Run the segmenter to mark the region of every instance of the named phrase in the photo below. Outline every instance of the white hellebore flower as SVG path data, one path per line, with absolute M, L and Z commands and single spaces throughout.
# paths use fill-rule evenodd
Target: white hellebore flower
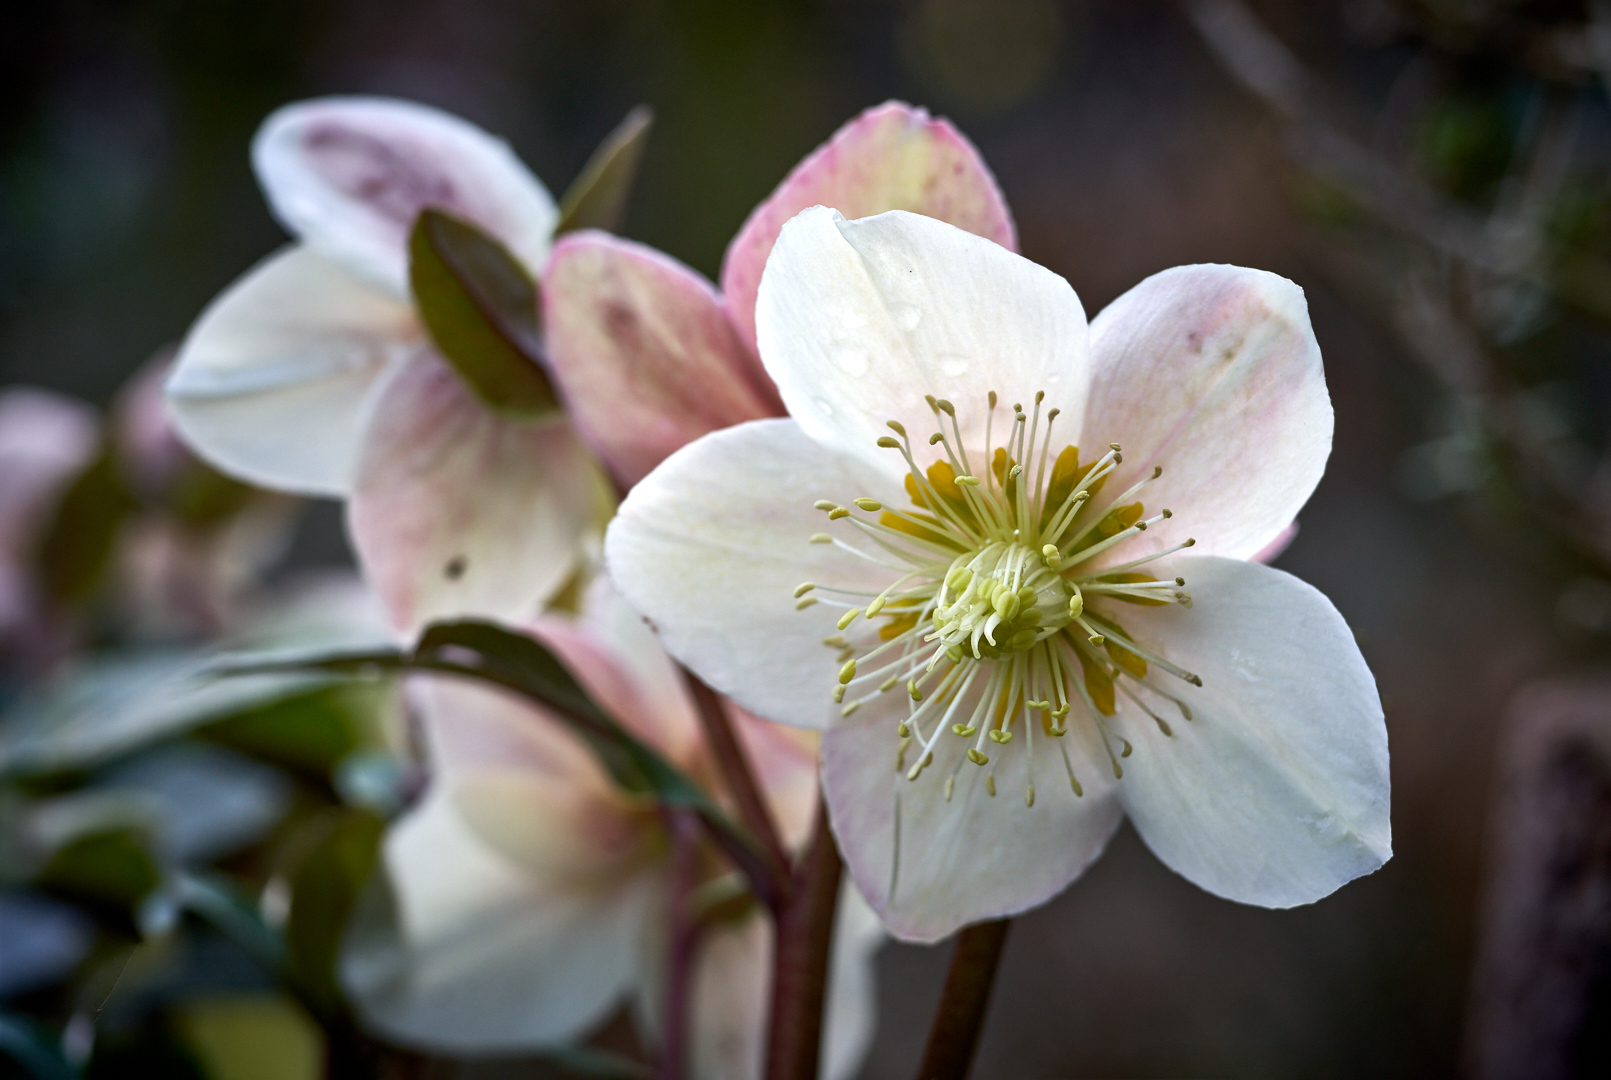
M 501 240 L 535 277 L 546 265 L 558 213 L 551 196 L 502 141 L 456 117 L 414 103 L 380 98 L 322 98 L 286 106 L 267 118 L 253 142 L 253 164 L 273 210 L 299 242 L 265 259 L 211 304 L 184 341 L 166 390 L 175 424 L 188 443 L 217 468 L 267 488 L 347 499 L 349 529 L 365 571 L 401 630 L 453 615 L 530 616 L 568 578 L 596 516 L 598 479 L 590 458 L 562 417 L 536 421 L 502 415 L 484 407 L 436 352 L 413 308 L 408 285 L 408 237 L 419 210 L 433 206 L 473 222 Z
M 426 796 L 389 829 L 381 851 L 389 905 L 374 895 L 346 937 L 342 981 L 370 1026 L 404 1045 L 455 1054 L 513 1053 L 580 1039 L 630 996 L 651 1028 L 657 1026 L 667 982 L 665 941 L 672 855 L 665 819 L 652 802 L 621 793 L 578 737 L 546 709 L 488 686 L 433 676 L 416 687 L 434 775 Z M 683 676 L 638 617 L 601 577 L 586 593 L 580 617 L 546 615 L 529 627 L 562 660 L 594 700 L 696 781 L 719 790 Z M 690 1074 L 712 1080 L 757 1080 L 761 1073 L 772 954 L 770 921 L 758 906 L 706 928 L 690 974 Z M 843 1078 L 856 1072 L 873 1033 L 872 954 L 885 938 L 876 916 L 848 889 L 838 912 L 830 973 L 824 1078 Z M 731 719 L 786 844 L 804 844 L 817 802 L 815 738 L 732 710 Z M 705 859 L 699 876 L 707 880 L 722 867 Z
M 1251 559 L 1286 530 L 1318 482 L 1331 446 L 1332 410 L 1301 290 L 1277 275 L 1229 266 L 1178 267 L 1147 279 L 1088 322 L 1064 279 L 994 244 L 934 220 L 897 211 L 853 222 L 817 206 L 787 224 L 766 266 L 756 309 L 760 355 L 792 416 L 715 431 L 671 456 L 632 491 L 606 536 L 606 554 L 621 592 L 656 625 L 671 653 L 748 710 L 792 725 L 825 728 L 822 775 L 833 825 L 855 883 L 897 936 L 934 941 L 975 920 L 1018 913 L 1055 895 L 1098 855 L 1125 813 L 1161 860 L 1212 893 L 1275 908 L 1314 901 L 1389 857 L 1387 737 L 1374 681 L 1342 617 L 1316 589 Z

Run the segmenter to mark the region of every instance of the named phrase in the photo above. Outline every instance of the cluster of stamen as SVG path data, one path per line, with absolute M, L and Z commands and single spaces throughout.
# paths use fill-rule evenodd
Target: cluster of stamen
M 1073 445 L 1051 454 L 1056 408 L 1041 413 L 1044 394 L 1036 393 L 1031 416 L 1015 403 L 1010 429 L 999 447 L 991 442 L 998 398 L 990 393 L 982 469 L 973 468 L 951 402 L 928 397 L 938 430 L 927 441 L 940 455 L 925 469 L 920 467 L 904 427 L 895 420 L 877 444 L 904 456 L 912 509 L 892 508 L 865 496 L 846 506 L 825 499 L 815 505 L 833 521 L 853 525 L 874 549 L 821 532 L 811 536 L 899 574 L 877 595 L 804 582 L 794 591 L 798 608 L 824 603 L 845 609 L 824 645 L 838 651 L 841 666 L 833 697 L 846 717 L 879 696 L 902 690 L 907 704 L 898 723 L 896 769 L 915 782 L 933 765 L 947 734 L 966 745 L 942 782 L 949 801 L 964 761 L 981 766 L 988 795 L 997 795 L 992 761 L 1022 734 L 1029 765 L 1025 804 L 1035 805 L 1035 735 L 1055 740 L 1073 795 L 1084 795 L 1078 773 L 1062 741 L 1072 715 L 1093 725 L 1117 779 L 1133 746 L 1112 728 L 1119 693 L 1145 713 L 1166 737 L 1173 731 L 1153 705 L 1166 700 L 1191 720 L 1188 704 L 1156 683 L 1158 671 L 1199 687 L 1202 680 L 1138 643 L 1125 630 L 1109 602 L 1148 605 L 1192 603 L 1182 578 L 1155 579 L 1138 568 L 1194 544 L 1189 538 L 1115 565 L 1092 560 L 1171 518 L 1169 509 L 1148 517 L 1137 496 L 1162 473 L 1161 467 L 1095 509 L 1105 483 L 1124 460 L 1118 443 L 1084 466 Z

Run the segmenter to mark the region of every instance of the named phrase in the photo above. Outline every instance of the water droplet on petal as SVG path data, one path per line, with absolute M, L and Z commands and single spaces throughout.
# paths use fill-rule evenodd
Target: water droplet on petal
M 915 304 L 905 303 L 894 303 L 889 305 L 888 310 L 892 320 L 901 330 L 909 332 L 915 330 L 921 321 L 923 313 L 921 307 Z
M 813 399 L 814 404 L 824 417 L 830 417 L 834 415 L 834 409 L 832 405 L 826 398 L 818 396 Z

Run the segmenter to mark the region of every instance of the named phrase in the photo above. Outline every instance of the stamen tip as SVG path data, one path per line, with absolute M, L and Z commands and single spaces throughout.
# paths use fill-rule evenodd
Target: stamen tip
M 967 752 L 967 756 L 968 760 L 981 767 L 989 763 L 989 759 L 986 755 L 974 748 L 970 748 Z
M 887 421 L 887 427 L 894 431 L 903 438 L 907 435 L 905 428 L 899 421 L 893 420 Z
M 882 436 L 877 439 L 876 444 L 881 448 L 892 448 L 899 449 L 900 445 L 899 441 L 891 436 Z

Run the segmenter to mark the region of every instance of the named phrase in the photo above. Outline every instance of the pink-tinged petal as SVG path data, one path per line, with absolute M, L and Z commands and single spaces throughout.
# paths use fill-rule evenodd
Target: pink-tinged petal
M 1160 466 L 1164 474 L 1139 494 L 1150 512 L 1169 507 L 1175 514 L 1174 531 L 1196 538 L 1198 554 L 1248 558 L 1267 546 L 1291 523 L 1318 483 L 1330 452 L 1333 418 L 1319 351 L 1300 287 L 1268 272 L 1229 266 L 1204 265 L 1173 268 L 1148 278 L 1105 308 L 1091 324 L 1091 388 L 1080 440 L 1094 449 L 1114 441 L 1124 446 L 1124 466 L 1108 481 L 1107 490 L 1116 494 Z
M 1283 553 L 1295 538 L 1299 529 L 1298 521 L 1294 521 L 1278 533 L 1275 538 L 1251 557 L 1251 561 L 1266 564 L 1271 563 Z
M 834 832 L 853 881 L 893 935 L 903 940 L 933 943 L 971 922 L 1017 914 L 1047 901 L 1075 879 L 1099 855 L 1122 819 L 1107 761 L 1094 734 L 1072 726 L 1060 740 L 1026 729 L 1024 746 L 999 753 L 983 768 L 963 757 L 971 742 L 942 729 L 933 746 L 933 762 L 913 781 L 905 777 L 922 752 L 915 742 L 899 757 L 896 729 L 911 705 L 891 693 L 826 731 L 822 746 L 822 782 Z M 1066 769 L 1071 768 L 1084 794 L 1075 795 Z M 951 800 L 945 799 L 946 779 L 955 777 Z M 1025 806 L 1030 785 L 1035 789 L 1034 806 Z M 986 781 L 993 775 L 996 794 L 991 796 Z M 969 715 L 966 698 L 959 715 Z
M 649 862 L 646 845 L 655 823 L 620 793 L 584 744 L 553 714 L 505 691 L 453 678 L 430 678 L 413 687 L 437 774 L 434 782 L 451 799 L 458 817 L 488 846 L 510 862 L 549 881 L 576 887 L 604 887 L 642 870 Z
M 640 615 L 624 601 L 607 575 L 600 572 L 585 590 L 580 617 L 546 615 L 527 627 L 555 653 L 591 697 L 627 728 L 681 766 L 692 767 L 703 750 L 703 740 L 690 694 L 679 670 Z
M 766 1012 L 771 990 L 772 926 L 759 910 L 735 922 L 719 924 L 706 932 L 694 970 L 691 1012 L 690 1074 L 705 1080 L 756 1080 L 762 1073 L 766 1034 Z M 877 918 L 848 884 L 841 890 L 830 957 L 819 1075 L 823 1080 L 848 1080 L 857 1073 L 876 1027 L 876 998 L 872 959 L 885 937 Z
M 383 378 L 419 346 L 422 332 L 411 309 L 306 248 L 293 247 L 268 257 L 215 299 L 192 328 L 178 354 L 166 387 L 170 414 L 180 435 L 192 449 L 220 470 L 261 486 L 302 494 L 342 496 L 350 490 L 365 425 Z
M 804 435 L 792 420 L 761 420 L 711 433 L 677 451 L 630 492 L 606 534 L 605 551 L 611 575 L 624 597 L 656 627 L 667 650 L 711 686 L 762 718 L 821 729 L 836 712 L 830 697 L 839 663 L 822 639 L 833 634 L 841 608 L 820 604 L 797 611 L 794 589 L 809 579 L 853 590 L 882 590 L 895 574 L 828 544 L 812 544 L 809 538 L 829 523 L 811 504 L 820 498 L 899 497 L 899 489 L 828 451 Z
M 602 1021 L 634 981 L 647 920 L 659 901 L 661 883 L 655 875 L 639 876 L 612 890 L 579 889 L 527 871 L 503 858 L 466 826 L 445 794 L 434 792 L 389 831 L 382 853 L 386 889 L 371 890 L 344 940 L 340 979 L 368 1026 L 397 1043 L 447 1054 L 509 1053 L 574 1040 Z
M 767 199 L 757 206 L 726 250 L 720 281 L 727 307 L 745 342 L 753 348 L 756 340 L 755 302 L 764 266 L 785 222 L 803 210 L 819 204 L 837 209 L 850 220 L 902 209 L 936 218 L 1016 251 L 1016 234 L 1012 218 L 994 178 L 973 145 L 944 119 L 931 119 L 926 110 L 893 101 L 868 110 L 839 129 L 829 140 L 803 160 Z
M 1120 622 L 1135 639 L 1202 678 L 1196 689 L 1155 671 L 1149 677 L 1186 701 L 1193 716 L 1188 722 L 1166 701 L 1161 709 L 1172 735 L 1121 697 L 1115 729 L 1135 745 L 1117 792 L 1139 833 L 1162 861 L 1204 889 L 1229 899 L 1275 908 L 1309 903 L 1383 864 L 1391 854 L 1387 733 L 1374 680 L 1343 618 L 1320 592 L 1282 571 L 1233 559 L 1183 556 L 1170 564 L 1193 592 L 1193 608 L 1138 608 L 1120 613 Z
M 286 105 L 266 119 L 253 141 L 252 156 L 257 175 L 277 216 L 297 238 L 362 278 L 401 297 L 408 296 L 407 239 L 419 210 L 433 206 L 475 223 L 502 241 L 536 275 L 545 265 L 558 212 L 551 196 L 502 140 L 453 115 L 414 102 L 378 97 L 328 97 Z
M 784 412 L 771 381 L 730 324 L 711 285 L 693 271 L 653 249 L 592 231 L 565 236 L 556 246 L 543 287 L 545 336 L 550 363 L 581 433 L 599 453 L 623 487 L 630 487 L 674 450 L 706 432 Z
M 898 451 L 877 448 L 877 439 L 890 436 L 887 421 L 899 421 L 917 441 L 936 429 L 925 394 L 953 401 L 967 450 L 984 447 L 990 392 L 1001 395 L 994 426 L 997 437 L 1010 428 L 1013 402 L 1030 407 L 1037 391 L 1046 391 L 1048 405 L 1076 417 L 1083 411 L 1087 382 L 1087 325 L 1078 297 L 1063 278 L 989 241 L 932 218 L 899 211 L 849 222 L 834 210 L 818 207 L 803 212 L 786 224 L 766 268 L 758 300 L 757 317 L 762 359 L 801 430 L 824 444 L 863 460 L 899 482 L 907 467 Z
M 437 355 L 422 348 L 384 388 L 365 438 L 353 493 L 347 504 L 349 529 L 365 574 L 381 594 L 396 627 L 409 634 L 431 620 L 471 615 L 514 621 L 533 616 L 576 567 L 599 514 L 601 478 L 568 422 L 552 419 L 533 421 L 488 410 Z

